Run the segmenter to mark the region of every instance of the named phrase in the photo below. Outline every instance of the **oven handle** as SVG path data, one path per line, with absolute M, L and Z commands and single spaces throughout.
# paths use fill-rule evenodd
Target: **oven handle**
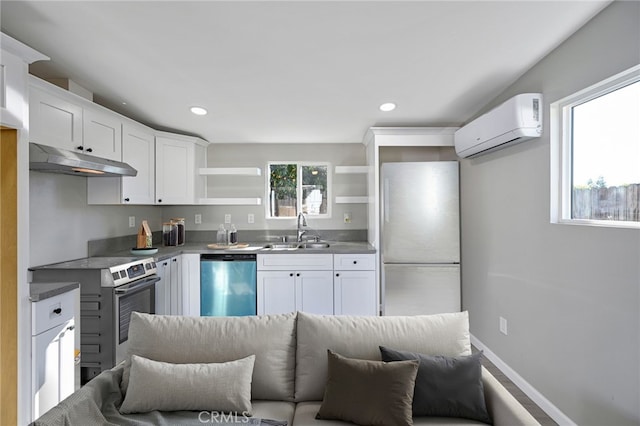
M 127 285 L 123 285 L 115 288 L 115 294 L 123 294 L 140 291 L 150 287 L 154 286 L 156 282 L 160 281 L 160 277 L 156 275 L 155 275 L 139 280 Z

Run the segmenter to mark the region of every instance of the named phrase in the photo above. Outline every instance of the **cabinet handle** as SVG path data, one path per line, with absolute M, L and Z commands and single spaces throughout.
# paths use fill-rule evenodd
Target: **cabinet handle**
M 341 275 L 338 273 L 336 273 L 336 277 L 339 277 Z
M 173 262 L 177 262 L 177 259 L 172 259 Z
M 62 310 L 61 308 L 55 308 L 54 310 L 53 308 L 53 313 L 57 314 L 57 315 L 61 314 Z
M 292 276 L 295 274 L 291 273 L 288 275 L 292 277 Z
M 300 274 L 301 273 L 296 273 L 296 277 L 297 275 L 299 278 Z
M 124 200 L 125 202 L 129 202 L 130 200 L 130 198 L 125 198 Z
M 85 151 L 89 152 L 93 152 L 92 148 L 89 148 Z
M 80 151 L 84 150 L 83 146 L 79 146 L 75 149 L 81 150 Z
M 358 263 L 357 262 L 355 259 L 353 262 L 354 265 Z
M 164 261 L 163 266 L 167 266 L 168 264 L 169 263 L 165 262 Z
M 162 201 L 162 199 L 158 199 L 158 202 L 161 203 Z
M 65 330 L 72 331 L 75 329 L 75 326 L 70 326 Z

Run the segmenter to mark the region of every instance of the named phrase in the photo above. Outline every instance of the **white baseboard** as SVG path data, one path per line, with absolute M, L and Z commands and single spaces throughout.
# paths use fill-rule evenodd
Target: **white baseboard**
M 471 335 L 471 343 L 478 349 L 483 351 L 485 356 L 517 386 L 550 417 L 561 426 L 578 426 L 572 420 L 546 398 L 514 370 L 503 361 L 479 340 L 475 336 Z

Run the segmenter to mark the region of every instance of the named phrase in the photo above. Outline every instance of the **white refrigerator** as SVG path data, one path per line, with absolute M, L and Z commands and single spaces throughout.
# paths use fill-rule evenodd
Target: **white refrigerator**
M 383 315 L 418 315 L 461 311 L 460 282 L 460 226 L 459 203 L 459 167 L 456 161 L 425 162 L 383 163 L 381 170 L 381 255 L 382 273 L 381 298 Z

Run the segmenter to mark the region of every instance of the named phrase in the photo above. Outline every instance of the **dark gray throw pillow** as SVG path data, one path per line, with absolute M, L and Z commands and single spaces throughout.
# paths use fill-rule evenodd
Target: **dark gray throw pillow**
M 380 346 L 382 361 L 401 361 L 418 359 L 420 363 L 415 383 L 415 388 L 412 407 L 414 416 L 462 417 L 491 424 L 491 420 L 486 408 L 482 378 L 481 357 L 483 352 L 478 352 L 472 355 L 451 357 L 445 356 L 433 356 L 409 352 L 399 351 Z
M 376 426 L 413 426 L 412 415 L 412 400 L 416 374 L 419 363 L 416 359 L 407 361 L 388 363 L 378 361 L 347 358 L 328 350 L 328 376 L 323 400 L 316 418 L 348 421 L 359 425 Z

